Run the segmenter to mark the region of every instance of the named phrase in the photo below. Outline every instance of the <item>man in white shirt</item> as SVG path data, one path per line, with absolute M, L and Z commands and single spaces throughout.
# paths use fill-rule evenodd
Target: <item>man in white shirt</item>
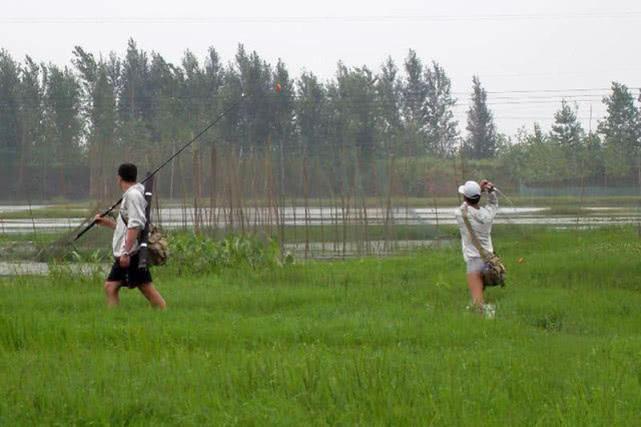
M 482 248 L 488 253 L 492 254 L 494 250 L 491 237 L 492 225 L 498 209 L 498 199 L 492 183 L 483 179 L 480 184 L 473 181 L 468 181 L 463 185 L 459 187 L 459 193 L 464 197 L 464 202 L 455 212 L 461 235 L 463 257 L 467 265 L 467 280 L 472 300 L 472 305 L 480 311 L 486 312 L 494 308 L 484 305 L 482 271 L 485 263 L 471 238 L 464 220 L 464 214 L 468 218 L 470 225 Z M 488 201 L 485 206 L 480 206 L 481 193 L 486 193 Z
M 104 286 L 109 306 L 116 306 L 119 302 L 119 291 L 122 286 L 130 288 L 138 288 L 151 304 L 155 308 L 165 309 L 166 303 L 153 284 L 149 268 L 139 268 L 139 236 L 146 223 L 145 211 L 147 203 L 144 197 L 144 186 L 136 182 L 137 176 L 137 169 L 135 165 L 129 163 L 121 164 L 118 170 L 118 184 L 124 193 L 121 204 L 119 214 L 116 220 L 98 215 L 95 218 L 98 224 L 113 229 L 112 251 L 115 261 Z

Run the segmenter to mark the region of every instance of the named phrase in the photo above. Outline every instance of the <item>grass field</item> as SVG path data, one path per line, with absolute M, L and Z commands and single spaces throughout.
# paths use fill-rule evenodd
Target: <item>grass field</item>
M 509 233 L 498 228 L 495 239 L 510 271 L 508 288 L 489 290 L 489 298 L 498 305 L 496 320 L 484 320 L 464 310 L 468 297 L 458 248 L 435 249 L 404 257 L 301 264 L 269 271 L 228 271 L 211 277 L 177 276 L 168 269 L 156 271 L 156 283 L 170 305 L 166 312 L 151 311 L 136 291 L 124 291 L 121 308 L 109 312 L 104 306 L 100 277 L 85 279 L 58 274 L 44 280 L 24 277 L 0 281 L 0 425 L 355 425 L 637 425 L 641 417 L 641 244 L 633 228 L 605 229 L 589 233 L 573 231 Z

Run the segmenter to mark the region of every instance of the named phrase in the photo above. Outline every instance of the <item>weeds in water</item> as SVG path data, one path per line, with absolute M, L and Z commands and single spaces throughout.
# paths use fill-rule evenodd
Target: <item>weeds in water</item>
M 218 271 L 222 269 L 237 269 L 248 268 L 253 269 L 274 268 L 293 263 L 293 257 L 288 253 L 282 256 L 280 248 L 277 242 L 271 239 L 261 239 L 257 237 L 238 235 L 230 235 L 219 241 L 195 234 L 180 233 L 170 236 L 170 260 L 168 266 L 180 273 L 187 273 L 200 274 Z
M 72 251 L 69 256 L 69 260 L 73 262 L 81 263 L 98 264 L 112 259 L 104 250 L 96 249 L 96 250 L 89 252 L 82 253 L 76 250 Z

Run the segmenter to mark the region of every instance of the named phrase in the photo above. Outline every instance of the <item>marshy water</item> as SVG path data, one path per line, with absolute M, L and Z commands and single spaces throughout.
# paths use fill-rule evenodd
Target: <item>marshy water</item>
M 248 232 L 269 229 L 276 234 L 279 227 L 290 231 L 283 245 L 285 250 L 300 258 L 328 259 L 370 255 L 386 255 L 455 243 L 456 239 L 439 232 L 439 227 L 455 225 L 454 207 L 398 207 L 386 209 L 373 207 L 342 209 L 338 207 L 288 207 L 280 209 L 260 208 L 226 209 L 175 207 L 154 208 L 154 222 L 169 230 L 188 229 L 206 226 L 227 230 L 231 228 Z M 69 214 L 66 218 L 52 218 L 41 214 L 48 210 L 65 211 L 55 205 L 0 205 L 0 235 L 5 234 L 5 243 L 0 246 L 0 275 L 44 275 L 49 273 L 49 265 L 45 262 L 32 262 L 36 249 L 30 240 L 13 240 L 11 236 L 27 233 L 35 235 L 67 232 L 81 225 L 86 219 Z M 496 225 L 541 226 L 564 228 L 584 228 L 631 224 L 641 224 L 641 210 L 633 207 L 604 207 L 592 206 L 575 209 L 547 207 L 503 207 L 498 210 Z M 71 267 L 81 274 L 91 271 L 90 266 L 78 263 Z
M 455 224 L 454 207 L 436 208 L 394 208 L 390 209 L 374 208 L 343 209 L 334 207 L 288 207 L 277 210 L 271 210 L 267 208 L 246 208 L 241 212 L 237 210 L 202 208 L 165 207 L 153 210 L 154 222 L 168 229 L 190 228 L 198 224 L 223 228 L 231 225 L 239 227 L 242 222 L 245 227 L 273 225 L 298 226 L 316 226 L 341 224 L 392 225 L 427 225 L 434 226 Z M 641 209 L 630 207 L 584 207 L 569 213 L 546 207 L 500 207 L 495 224 L 540 225 L 570 226 L 579 225 L 591 225 L 598 226 L 628 224 L 636 224 L 641 222 Z M 49 218 L 38 217 L 38 210 L 55 207 L 55 205 L 13 206 L 0 206 L 0 233 L 49 232 L 57 232 L 75 228 L 81 225 L 85 219 L 81 217 Z M 33 212 L 33 218 L 6 219 L 2 218 L 2 213 Z

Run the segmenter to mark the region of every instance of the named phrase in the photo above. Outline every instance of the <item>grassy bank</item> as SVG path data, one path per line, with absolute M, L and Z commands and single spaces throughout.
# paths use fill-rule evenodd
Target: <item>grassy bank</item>
M 0 424 L 105 424 L 354 425 L 634 425 L 641 417 L 641 287 L 640 245 L 634 230 L 625 228 L 582 232 L 498 232 L 498 247 L 510 270 L 510 283 L 505 290 L 489 290 L 489 298 L 498 305 L 496 320 L 485 321 L 463 310 L 468 300 L 460 254 L 453 248 L 421 252 L 407 257 L 303 264 L 267 271 L 227 271 L 215 276 L 173 275 L 171 267 L 156 271 L 156 282 L 170 305 L 163 314 L 148 309 L 137 291 L 124 291 L 122 306 L 113 312 L 104 309 L 100 278 L 83 279 L 62 274 L 47 279 L 15 278 L 0 281 Z
M 30 209 L 26 204 L 22 210 L 6 212 L 2 212 L 2 206 L 0 206 L 0 220 L 7 220 L 36 219 L 52 219 L 83 218 L 90 214 L 95 208 L 95 202 L 58 202 L 42 206 L 37 206 Z M 16 205 L 20 205 L 20 202 L 16 202 Z

